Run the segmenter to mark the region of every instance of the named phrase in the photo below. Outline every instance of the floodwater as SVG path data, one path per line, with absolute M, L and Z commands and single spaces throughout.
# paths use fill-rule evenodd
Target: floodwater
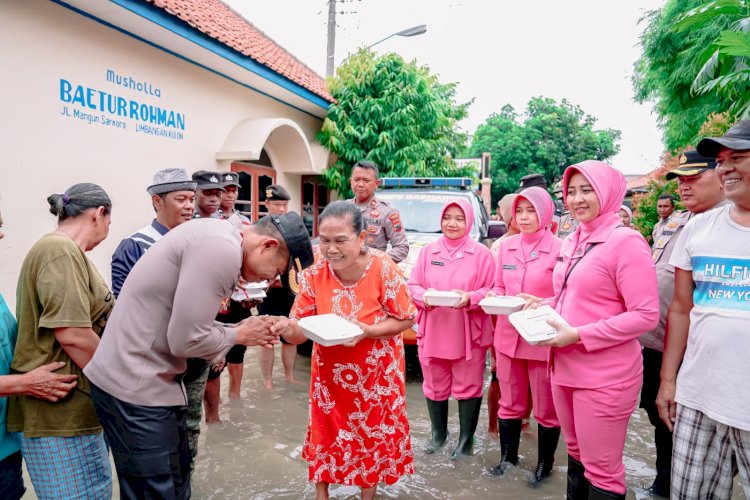
M 260 500 L 314 498 L 314 486 L 307 481 L 307 464 L 300 456 L 306 428 L 308 397 L 307 384 L 293 387 L 285 382 L 278 352 L 274 368 L 274 390 L 265 390 L 253 350 L 249 349 L 246 358 L 241 401 L 227 401 L 228 374 L 222 374 L 222 424 L 203 427 L 193 484 L 194 498 L 203 499 L 239 498 Z M 438 499 L 484 499 L 492 497 L 519 499 L 559 499 L 565 496 L 567 458 L 562 438 L 557 453 L 553 476 L 539 488 L 532 488 L 527 485 L 528 472 L 536 465 L 536 424 L 532 423 L 533 432 L 522 436 L 520 465 L 499 478 L 489 475 L 485 469 L 496 465 L 499 455 L 499 441 L 487 435 L 487 406 L 483 404 L 475 445 L 475 456 L 455 463 L 448 458 L 458 438 L 457 404 L 451 400 L 449 427 L 450 434 L 447 445 L 435 455 L 427 455 L 420 451 L 431 431 L 419 378 L 409 370 L 407 376 L 408 411 L 411 428 L 412 446 L 415 452 L 415 474 L 403 477 L 396 485 L 378 487 L 378 498 Z M 644 410 L 638 410 L 632 417 L 625 452 L 629 498 L 648 498 L 644 491 L 654 479 L 653 459 L 655 452 L 650 424 Z M 358 495 L 358 488 L 332 485 L 330 489 L 331 498 L 351 498 Z M 297 356 L 297 379 L 309 381 L 309 358 Z M 734 498 L 744 498 L 736 486 Z
M 302 356 L 297 357 L 296 377 L 305 383 L 290 386 L 284 379 L 278 347 L 274 369 L 274 389 L 270 391 L 264 389 L 255 350 L 250 348 L 246 355 L 241 401 L 230 401 L 227 396 L 228 376 L 226 369 L 222 375 L 222 407 L 220 413 L 222 423 L 209 426 L 203 424 L 196 467 L 192 481 L 194 499 L 249 499 L 258 500 L 314 498 L 315 488 L 307 480 L 307 463 L 300 457 L 306 429 L 310 359 Z M 475 442 L 475 455 L 457 463 L 448 459 L 458 437 L 457 405 L 452 400 L 450 405 L 449 436 L 446 446 L 435 455 L 427 455 L 420 451 L 431 432 L 419 375 L 407 368 L 407 398 L 416 473 L 402 478 L 396 485 L 378 487 L 378 498 L 426 499 L 476 499 L 497 498 L 520 499 L 560 499 L 565 497 L 567 457 L 562 437 L 557 453 L 553 475 L 539 488 L 530 488 L 526 481 L 536 462 L 536 425 L 532 420 L 532 433 L 522 435 L 519 466 L 500 478 L 489 475 L 485 470 L 497 464 L 499 457 L 499 441 L 487 434 L 487 407 L 484 401 Z M 639 409 L 632 416 L 625 451 L 629 500 L 650 498 L 644 491 L 651 483 L 654 475 L 653 462 L 655 452 L 650 424 L 644 411 Z M 331 485 L 331 499 L 358 498 L 359 488 Z M 24 498 L 36 498 L 27 475 L 25 481 L 29 491 Z M 736 482 L 732 500 L 745 498 Z M 115 480 L 115 499 L 119 496 Z

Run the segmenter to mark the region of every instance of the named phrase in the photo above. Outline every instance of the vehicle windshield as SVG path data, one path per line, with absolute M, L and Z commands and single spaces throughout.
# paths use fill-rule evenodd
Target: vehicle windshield
M 441 233 L 440 222 L 443 205 L 449 200 L 459 197 L 467 198 L 471 204 L 471 197 L 457 193 L 436 193 L 427 191 L 422 193 L 390 191 L 382 192 L 377 193 L 378 198 L 382 199 L 398 210 L 405 232 L 434 233 Z M 474 238 L 478 225 L 475 220 L 471 233 Z M 474 209 L 476 214 L 476 205 L 472 203 Z

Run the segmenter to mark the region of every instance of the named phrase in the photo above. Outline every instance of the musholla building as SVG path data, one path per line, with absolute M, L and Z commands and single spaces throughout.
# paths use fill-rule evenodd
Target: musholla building
M 0 40 L 3 66 L 0 135 L 0 206 L 8 236 L 0 242 L 0 288 L 11 301 L 22 259 L 33 242 L 56 225 L 47 208 L 46 197 L 80 181 L 100 184 L 114 200 L 110 236 L 91 255 L 98 268 L 108 277 L 110 255 L 120 240 L 154 217 L 146 189 L 155 171 L 167 167 L 239 172 L 242 185 L 238 207 L 255 220 L 264 213 L 265 188 L 273 183 L 285 186 L 292 197 L 290 208 L 303 214 L 313 233 L 317 214 L 328 201 L 329 193 L 317 180 L 329 163 L 329 153 L 314 140 L 332 100 L 324 79 L 219 0 L 21 0 L 0 3 Z

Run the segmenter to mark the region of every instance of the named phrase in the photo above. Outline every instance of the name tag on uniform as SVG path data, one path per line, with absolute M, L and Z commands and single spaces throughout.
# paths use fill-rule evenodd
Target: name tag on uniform
M 514 270 L 517 268 L 515 267 L 517 266 L 513 265 L 504 264 L 503 267 L 504 270 Z
M 431 261 L 431 264 L 434 265 L 440 266 L 444 266 L 444 262 L 438 261 Z

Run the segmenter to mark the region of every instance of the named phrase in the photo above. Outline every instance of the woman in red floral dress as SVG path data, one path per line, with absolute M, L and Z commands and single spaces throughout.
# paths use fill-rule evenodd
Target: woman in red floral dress
M 294 318 L 332 313 L 359 324 L 364 333 L 348 344 L 328 347 L 315 343 L 313 347 L 309 418 L 303 456 L 309 463 L 309 479 L 316 483 L 316 499 L 327 499 L 329 483 L 361 486 L 363 499 L 373 498 L 379 483 L 393 484 L 403 475 L 414 471 L 407 416 L 404 374 L 404 350 L 400 333 L 412 325 L 416 310 L 409 297 L 405 280 L 396 266 L 384 253 L 365 247 L 361 213 L 353 204 L 341 201 L 330 204 L 321 215 L 319 223 L 321 258 L 300 276 L 300 290 L 290 316 Z M 301 340 L 301 328 L 293 322 L 293 336 Z

